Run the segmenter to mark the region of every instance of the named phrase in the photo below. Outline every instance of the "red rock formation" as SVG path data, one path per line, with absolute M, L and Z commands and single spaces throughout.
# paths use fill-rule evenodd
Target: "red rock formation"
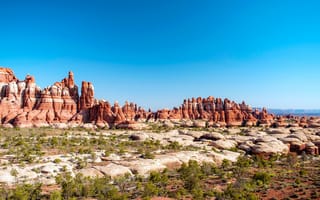
M 305 126 L 320 127 L 320 118 L 299 118 L 291 116 L 275 118 L 275 116 L 268 113 L 265 107 L 262 111 L 254 110 L 244 102 L 239 104 L 227 99 L 215 98 L 211 96 L 207 98 L 197 98 L 185 99 L 180 107 L 176 107 L 172 109 L 163 109 L 156 112 L 146 111 L 135 104 L 126 102 L 122 108 L 117 101 L 112 107 L 108 101 L 99 101 L 94 98 L 94 87 L 90 82 L 82 81 L 81 94 L 79 98 L 78 88 L 75 82 L 73 73 L 70 71 L 67 77 L 42 90 L 36 85 L 34 77 L 29 75 L 22 81 L 18 80 L 11 69 L 0 67 L 0 118 L 2 124 L 11 124 L 22 127 L 43 126 L 47 126 L 59 123 L 71 123 L 77 125 L 85 123 L 93 123 L 100 127 L 126 127 L 131 128 L 143 127 L 138 122 L 152 121 L 157 120 L 163 121 L 172 120 L 177 122 L 182 121 L 189 125 L 195 124 L 203 126 L 203 124 L 213 126 L 239 126 L 243 125 L 252 126 L 259 124 L 267 126 L 277 123 L 280 127 L 286 125 L 286 121 L 293 122 L 289 125 L 296 126 Z M 310 147 L 310 151 L 316 151 L 314 147 Z
M 115 120 L 115 115 L 112 110 L 112 107 L 109 102 L 100 101 L 98 105 L 95 105 L 91 111 L 95 111 L 95 109 L 97 114 L 98 112 L 98 114 L 95 119 L 94 116 L 95 116 L 93 113 L 90 115 L 94 117 L 90 120 L 92 121 L 96 120 L 96 122 L 105 122 L 109 124 L 113 124 Z
M 107 126 L 112 127 L 124 127 L 130 123 L 130 127 L 134 127 L 132 124 L 138 121 L 147 121 L 152 114 L 151 112 L 147 112 L 143 109 L 135 104 L 126 102 L 124 106 L 120 107 L 119 103 L 116 101 L 112 107 L 109 102 L 105 101 L 95 101 L 93 106 L 84 110 L 82 110 L 78 113 L 76 118 L 80 118 L 82 122 L 87 123 L 94 123 L 101 127 Z
M 245 125 L 252 126 L 256 125 L 259 120 L 262 123 L 269 123 L 273 120 L 273 116 L 268 114 L 264 108 L 262 112 L 258 111 L 253 112 L 251 107 L 245 104 L 245 102 L 238 104 L 228 99 L 215 98 L 211 96 L 207 98 L 201 98 L 201 97 L 184 100 L 182 105 L 178 108 L 174 108 L 171 110 L 166 109 L 160 110 L 156 113 L 156 118 L 162 120 L 172 119 L 177 120 L 177 119 L 204 120 L 208 122 L 212 125 L 218 124 L 221 126 L 238 126 Z
M 122 108 L 122 112 L 124 116 L 124 118 L 130 121 L 134 121 L 135 120 L 135 116 L 137 111 L 137 105 L 133 103 L 130 103 L 130 104 L 126 101 L 124 106 Z
M 11 69 L 5 68 L 0 68 L 0 77 L 1 85 L 0 83 L 1 91 L 0 112 L 1 122 L 5 124 L 7 123 L 11 123 L 18 126 L 25 127 L 48 125 L 52 123 L 60 123 L 69 121 L 78 111 L 77 106 L 79 100 L 78 95 L 78 89 L 74 82 L 73 72 L 70 72 L 68 77 L 59 82 L 57 82 L 51 86 L 41 90 L 36 84 L 33 76 L 27 75 L 24 81 L 18 81 Z
M 40 94 L 40 88 L 36 86 L 35 80 L 33 76 L 27 75 L 24 82 L 20 82 L 19 86 L 19 91 L 21 91 L 22 95 L 23 103 L 22 107 L 27 111 L 31 111 L 35 106 L 37 99 L 37 98 Z
M 94 88 L 92 84 L 92 83 L 84 81 L 82 83 L 81 92 L 79 108 L 79 110 L 85 110 L 92 107 L 94 104 Z
M 306 117 L 301 117 L 299 120 L 299 126 L 303 127 L 307 127 L 308 126 L 308 122 Z
M 256 110 L 255 113 L 256 117 L 259 121 L 260 124 L 264 126 L 270 126 L 272 123 L 274 119 L 274 116 L 270 114 L 269 115 L 266 109 L 267 108 L 263 108 L 261 112 L 260 112 Z
M 9 83 L 17 80 L 17 79 L 14 74 L 12 70 L 8 68 L 0 67 L 0 83 Z

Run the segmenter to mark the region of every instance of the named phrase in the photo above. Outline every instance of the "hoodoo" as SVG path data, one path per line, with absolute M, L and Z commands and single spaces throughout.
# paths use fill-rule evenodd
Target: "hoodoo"
M 244 102 L 237 103 L 228 99 L 215 98 L 211 96 L 207 98 L 193 98 L 184 100 L 181 106 L 177 108 L 159 110 L 155 112 L 147 111 L 133 103 L 126 102 L 122 108 L 117 101 L 112 106 L 109 102 L 95 99 L 94 94 L 94 85 L 90 82 L 82 81 L 81 92 L 79 96 L 78 87 L 75 83 L 73 72 L 69 72 L 68 76 L 61 81 L 54 84 L 43 89 L 36 85 L 34 76 L 27 75 L 23 81 L 18 80 L 11 69 L 0 67 L 0 112 L 1 124 L 6 127 L 31 127 L 52 126 L 57 125 L 57 127 L 79 126 L 88 123 L 102 127 L 134 127 L 137 122 L 157 121 L 166 122 L 164 121 L 183 122 L 189 126 L 251 126 L 260 125 L 269 126 L 273 124 L 279 125 L 283 125 L 283 118 L 277 118 L 273 115 L 268 113 L 266 109 L 259 110 L 253 109 Z M 306 126 L 307 125 L 306 119 L 301 118 L 301 125 Z M 300 123 L 299 119 L 296 119 L 296 125 Z

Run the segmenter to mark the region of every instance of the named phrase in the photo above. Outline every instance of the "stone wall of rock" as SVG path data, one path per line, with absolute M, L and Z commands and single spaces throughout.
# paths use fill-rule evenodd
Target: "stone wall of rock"
M 106 101 L 99 101 L 93 105 L 89 110 L 90 122 L 94 122 L 97 125 L 101 127 L 102 126 L 118 126 L 125 127 L 125 126 L 133 123 L 134 122 L 140 121 L 144 122 L 147 121 L 148 117 L 152 116 L 152 112 L 146 112 L 143 108 L 139 107 L 138 108 L 136 104 L 126 102 L 124 106 L 122 107 L 117 103 L 119 102 L 115 102 L 113 106 L 108 102 Z
M 140 128 L 139 122 L 150 122 L 159 121 L 170 127 L 174 126 L 173 122 L 178 125 L 197 126 L 201 127 L 212 126 L 253 126 L 257 125 L 264 126 L 273 126 L 280 127 L 289 126 L 320 127 L 320 119 L 315 117 L 276 116 L 269 114 L 265 108 L 260 111 L 254 110 L 244 102 L 237 103 L 228 99 L 215 98 L 211 96 L 207 98 L 201 98 L 201 97 L 184 100 L 181 106 L 177 108 L 159 110 L 155 112 L 147 111 L 133 103 L 126 102 L 122 107 L 116 101 L 112 106 L 108 101 L 96 100 L 94 97 L 94 87 L 92 83 L 83 81 L 81 88 L 81 94 L 79 96 L 78 87 L 75 83 L 74 74 L 70 71 L 67 77 L 52 85 L 43 89 L 36 85 L 35 77 L 28 75 L 21 81 L 17 79 L 12 70 L 8 68 L 0 67 L 0 117 L 2 126 L 9 127 L 15 126 L 22 127 L 37 127 L 44 126 L 67 127 L 82 126 L 89 123 L 94 126 L 103 127 Z
M 13 125 L 21 127 L 48 126 L 53 123 L 64 123 L 69 121 L 78 111 L 77 107 L 78 103 L 78 89 L 74 82 L 73 72 L 70 72 L 68 77 L 63 79 L 61 82 L 57 82 L 50 86 L 42 90 L 36 85 L 34 77 L 29 75 L 26 76 L 25 80 L 21 81 L 18 80 L 11 69 L 0 67 L 0 82 L 1 80 L 0 88 L 1 92 L 0 101 L 0 112 L 1 124 L 9 127 Z
M 263 109 L 260 113 L 257 109 L 253 111 L 251 107 L 243 102 L 240 104 L 234 102 L 227 99 L 215 98 L 211 96 L 207 98 L 201 98 L 201 97 L 184 100 L 183 104 L 178 108 L 173 108 L 172 110 L 164 109 L 157 111 L 156 118 L 162 120 L 180 120 L 184 119 L 191 120 L 203 120 L 209 122 L 209 124 L 218 124 L 221 126 L 240 126 L 244 125 L 251 126 L 257 125 L 258 122 L 262 124 L 271 125 L 273 122 L 274 116 L 267 113 L 266 109 Z

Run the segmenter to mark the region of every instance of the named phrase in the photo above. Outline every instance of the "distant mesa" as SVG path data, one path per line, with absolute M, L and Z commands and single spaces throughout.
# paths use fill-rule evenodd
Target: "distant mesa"
M 133 103 L 125 102 L 125 105 L 121 106 L 116 101 L 112 106 L 109 102 L 95 99 L 94 94 L 94 87 L 91 82 L 83 81 L 79 95 L 79 89 L 74 80 L 74 74 L 70 71 L 68 76 L 50 86 L 43 89 L 36 85 L 34 76 L 27 75 L 24 80 L 18 80 L 12 70 L 8 68 L 0 67 L 0 115 L 2 127 L 52 127 L 63 128 L 83 126 L 84 127 L 91 127 L 110 128 L 108 127 L 139 129 L 143 128 L 147 122 L 161 123 L 169 127 L 177 125 L 182 126 L 210 127 L 239 126 L 254 126 L 258 125 L 265 126 L 286 126 L 290 125 L 295 126 L 318 126 L 318 119 L 314 118 L 307 118 L 303 117 L 299 118 L 291 116 L 283 117 L 278 117 L 268 113 L 266 109 L 258 110 L 254 110 L 244 102 L 240 103 L 236 103 L 228 99 L 215 98 L 211 96 L 207 98 L 193 98 L 184 100 L 181 106 L 171 109 L 164 109 L 153 112 L 150 110 L 147 111 Z

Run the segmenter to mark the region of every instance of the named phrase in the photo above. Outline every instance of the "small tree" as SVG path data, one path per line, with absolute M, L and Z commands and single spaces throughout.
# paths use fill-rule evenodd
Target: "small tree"
M 181 177 L 181 178 L 184 182 L 184 186 L 187 190 L 195 195 L 198 199 L 200 198 L 199 196 L 203 193 L 199 190 L 201 190 L 200 181 L 203 175 L 202 172 L 201 168 L 197 162 L 193 160 L 188 161 L 188 165 L 184 163 L 178 171 Z
M 270 183 L 272 175 L 267 172 L 257 172 L 253 177 L 253 179 L 257 185 L 261 186 L 262 185 L 266 185 Z

